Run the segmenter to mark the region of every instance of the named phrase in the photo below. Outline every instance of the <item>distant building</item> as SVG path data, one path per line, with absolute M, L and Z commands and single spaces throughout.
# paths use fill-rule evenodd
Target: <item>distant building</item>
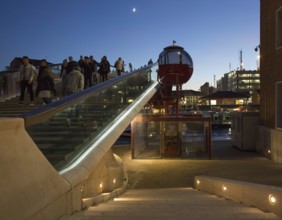
M 16 69 L 20 69 L 19 68 L 22 63 L 22 58 L 20 57 L 16 57 L 11 61 L 10 66 L 10 70 Z M 40 65 L 40 63 L 42 59 L 38 60 L 40 59 L 33 59 L 29 58 L 29 62 L 36 67 L 39 67 Z M 47 62 L 47 65 L 55 65 L 49 62 Z
M 251 95 L 249 102 L 258 104 L 259 103 L 259 99 L 258 95 L 260 90 L 260 72 L 256 70 L 243 70 L 235 71 L 235 70 L 227 73 L 219 80 L 217 82 L 217 90 L 224 91 L 232 91 Z
M 257 149 L 264 154 L 267 155 L 276 162 L 282 162 L 282 87 L 282 73 L 281 75 L 282 67 L 282 0 L 261 0 L 260 25 L 261 25 L 260 36 L 260 53 L 261 57 L 260 61 L 261 81 L 260 94 L 261 100 L 260 115 L 259 138 L 257 142 Z
M 209 95 L 201 97 L 201 100 L 209 100 L 213 102 L 213 103 L 209 104 L 212 105 L 216 108 L 226 108 L 224 109 L 230 108 L 228 109 L 243 107 L 246 103 L 249 96 L 245 94 L 232 91 L 218 91 Z
M 16 57 L 11 61 L 10 66 L 8 69 L 8 71 L 13 71 L 18 70 L 22 63 L 22 58 L 18 57 Z M 47 65 L 51 68 L 54 76 L 60 76 L 61 68 L 62 63 L 54 64 L 47 61 Z M 29 62 L 33 65 L 34 65 L 37 70 L 39 69 L 40 65 L 42 59 L 33 59 L 29 58 Z
M 179 90 L 180 100 L 180 106 L 186 109 L 190 109 L 195 107 L 198 101 L 201 97 L 201 93 L 200 91 L 188 90 L 181 90 L 180 92 Z M 173 96 L 175 92 L 176 91 L 173 91 Z
M 228 73 L 228 90 L 242 93 L 250 92 L 251 93 L 260 89 L 260 73 L 256 70 L 242 70 L 238 71 L 232 71 Z

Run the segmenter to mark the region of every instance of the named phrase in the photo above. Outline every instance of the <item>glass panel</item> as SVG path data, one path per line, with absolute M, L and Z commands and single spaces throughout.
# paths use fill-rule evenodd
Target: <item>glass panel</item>
M 139 122 L 133 123 L 134 136 L 133 137 L 134 146 L 134 151 L 133 158 L 138 159 L 147 159 L 160 158 L 160 153 L 159 149 L 160 143 L 160 123 L 155 121 L 150 121 L 152 122 Z
M 209 122 L 210 118 L 200 118 L 198 119 L 186 117 L 181 118 L 163 117 L 148 117 L 144 116 L 137 116 L 132 124 L 132 139 L 133 159 L 141 159 L 164 158 L 175 157 L 189 159 L 210 159 L 210 134 L 209 132 L 211 128 Z
M 7 71 L 0 73 L 0 102 L 4 102 L 4 101 L 12 98 L 18 95 L 20 90 L 19 89 L 18 83 L 19 81 L 19 71 Z
M 170 122 L 163 122 L 163 141 L 161 145 L 162 153 L 163 156 L 166 157 L 179 157 L 181 154 L 182 143 L 181 130 L 181 123 L 183 122 L 168 121 Z
M 159 56 L 159 61 L 158 61 L 160 65 L 167 64 L 187 64 L 191 66 L 193 65 L 192 60 L 190 56 L 186 51 L 182 50 L 173 50 L 171 49 L 167 51 L 163 51 Z
M 93 144 L 98 138 L 102 136 L 105 132 L 123 112 L 127 111 L 127 108 L 133 103 L 151 86 L 155 83 L 157 77 L 156 66 L 151 68 L 147 67 L 128 74 L 123 75 L 96 86 L 94 86 L 80 93 L 62 99 L 49 105 L 41 107 L 43 112 L 39 114 L 38 120 L 43 118 L 44 109 L 49 109 L 53 107 L 57 112 L 49 116 L 47 120 L 27 127 L 26 129 L 36 144 L 50 162 L 59 170 L 77 158 Z M 70 104 L 72 102 L 75 104 Z
M 206 159 L 208 155 L 206 150 L 205 141 L 205 130 L 204 123 L 202 122 L 184 122 L 182 125 L 182 141 L 183 139 L 182 148 L 182 157 L 187 158 L 195 158 L 199 159 L 204 157 Z
M 173 51 L 175 52 L 168 52 L 168 64 L 182 64 L 182 53 L 178 51 Z

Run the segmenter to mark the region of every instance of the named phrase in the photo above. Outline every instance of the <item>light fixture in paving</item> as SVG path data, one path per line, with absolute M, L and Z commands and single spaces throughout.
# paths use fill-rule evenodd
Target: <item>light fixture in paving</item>
M 275 205 L 277 203 L 277 199 L 276 198 L 273 194 L 269 194 L 268 198 L 269 202 L 271 205 Z

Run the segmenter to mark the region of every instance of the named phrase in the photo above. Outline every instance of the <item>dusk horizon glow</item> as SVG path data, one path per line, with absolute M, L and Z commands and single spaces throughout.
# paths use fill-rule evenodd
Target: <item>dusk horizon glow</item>
M 184 85 L 183 89 L 199 90 L 200 86 L 207 82 L 214 87 L 214 80 L 220 79 L 223 75 L 231 70 L 237 70 L 240 65 L 240 50 L 241 52 L 245 70 L 256 70 L 258 65 L 258 52 L 253 49 L 260 44 L 260 0 L 192 0 L 123 0 L 119 1 L 111 0 L 83 0 L 79 1 L 71 0 L 51 0 L 47 1 L 37 0 L 11 0 L 0 3 L 0 23 L 3 30 L 1 34 L 0 49 L 0 72 L 16 57 L 28 56 L 34 59 L 45 59 L 52 63 L 60 63 L 69 56 L 73 56 L 76 61 L 80 55 L 85 56 L 93 55 L 98 62 L 105 54 L 112 65 L 121 56 L 126 64 L 125 70 L 128 70 L 128 63 L 132 63 L 133 68 L 138 68 L 147 64 L 148 60 L 152 59 L 155 63 L 163 49 L 172 44 L 174 40 L 190 54 L 194 63 L 194 71 L 190 80 Z

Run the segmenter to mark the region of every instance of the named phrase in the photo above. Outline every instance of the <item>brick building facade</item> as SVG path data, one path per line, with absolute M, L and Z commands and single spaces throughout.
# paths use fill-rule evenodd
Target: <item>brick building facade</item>
M 261 81 L 260 96 L 261 102 L 260 115 L 259 138 L 257 145 L 259 151 L 267 155 L 272 159 L 278 162 L 282 162 L 282 0 L 261 0 L 260 25 L 261 25 L 260 34 L 260 55 L 261 53 L 260 66 Z

